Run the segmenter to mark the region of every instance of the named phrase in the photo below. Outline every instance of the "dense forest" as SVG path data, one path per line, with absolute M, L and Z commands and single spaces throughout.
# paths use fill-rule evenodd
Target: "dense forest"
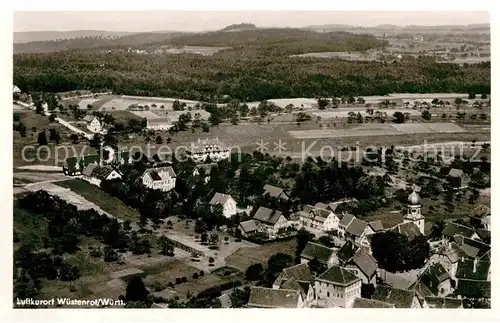
M 220 57 L 205 57 L 194 55 L 172 55 L 164 56 L 123 53 L 90 53 L 75 51 L 67 51 L 49 54 L 24 54 L 14 55 L 14 83 L 27 92 L 39 91 L 52 92 L 87 89 L 91 90 L 110 89 L 118 94 L 174 97 L 207 101 L 217 101 L 225 95 L 242 100 L 259 100 L 288 97 L 326 97 L 348 95 L 360 96 L 367 95 L 383 95 L 393 92 L 406 93 L 459 92 L 490 93 L 490 63 L 485 63 L 461 67 L 451 64 L 439 64 L 427 59 L 403 60 L 396 63 L 366 62 L 355 62 L 309 58 L 267 57 L 252 58 Z

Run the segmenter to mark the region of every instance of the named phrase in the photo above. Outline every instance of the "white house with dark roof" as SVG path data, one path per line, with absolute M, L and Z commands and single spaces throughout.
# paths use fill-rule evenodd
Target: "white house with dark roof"
M 340 219 L 336 216 L 334 212 L 326 209 L 309 206 L 299 213 L 300 221 L 299 219 L 300 227 L 316 235 L 321 235 L 329 231 L 337 231 L 339 226 Z
M 258 232 L 258 226 L 255 220 L 251 219 L 251 220 L 244 221 L 239 223 L 238 227 L 243 237 L 248 237 Z
M 86 115 L 83 119 L 87 124 L 87 129 L 94 133 L 101 133 L 103 129 L 102 130 L 102 125 L 98 118 L 96 116 L 90 115 Z
M 356 217 L 354 215 L 347 213 L 345 214 L 343 214 L 343 215 L 339 222 L 338 229 L 339 234 L 343 237 L 345 236 L 347 227 L 349 226 Z
M 176 179 L 176 175 L 171 165 L 166 167 L 150 168 L 145 170 L 143 174 L 139 178 L 142 184 L 151 189 L 156 189 L 161 190 L 167 192 L 175 188 Z
M 440 263 L 436 263 L 427 267 L 424 271 L 419 277 L 417 281 L 410 287 L 410 290 L 415 290 L 419 292 L 422 296 L 434 296 L 441 297 L 446 296 L 452 292 L 451 282 L 451 278 L 447 270 Z
M 305 304 L 300 291 L 287 289 L 275 289 L 271 288 L 251 286 L 249 300 L 246 307 L 253 308 L 303 308 Z
M 148 130 L 159 131 L 164 131 L 168 130 L 173 127 L 173 124 L 170 118 L 166 117 L 160 117 L 162 118 L 157 118 L 147 119 L 147 122 L 146 127 Z
M 212 168 L 218 165 L 216 164 L 218 163 L 211 163 L 207 164 L 199 164 L 195 166 L 192 173 L 194 177 L 203 176 L 205 184 L 206 182 L 207 184 L 210 179 L 210 176 Z
M 221 205 L 222 207 L 223 212 L 223 216 L 227 218 L 230 218 L 237 213 L 236 202 L 230 195 L 216 192 L 212 198 L 209 203 L 212 209 L 217 205 Z
M 213 139 L 200 139 L 196 142 L 191 144 L 186 150 L 186 154 L 195 162 L 205 162 L 209 158 L 213 161 L 218 161 L 223 160 L 229 158 L 230 154 L 230 150 L 228 146 L 222 142 L 217 138 Z
M 400 289 L 384 285 L 377 285 L 371 299 L 394 304 L 396 308 L 421 308 L 422 306 L 415 291 L 412 291 L 404 289 Z
M 266 184 L 265 186 L 264 184 L 264 191 L 263 195 L 269 194 L 272 197 L 285 199 L 289 199 L 289 197 L 283 189 L 278 187 Z
M 349 271 L 337 265 L 330 268 L 320 275 L 315 278 L 315 292 L 317 305 L 321 307 L 337 307 L 348 308 L 352 307 L 355 299 L 361 296 L 361 287 L 362 283 L 361 279 L 356 276 Z
M 350 261 L 346 267 L 344 268 L 354 273 L 357 277 L 361 278 L 364 284 L 371 284 L 376 285 L 377 270 L 378 266 L 376 260 L 370 254 L 365 251 L 359 250 Z
M 337 255 L 337 250 L 332 248 L 327 247 L 323 245 L 309 241 L 308 241 L 306 245 L 300 255 L 301 263 L 306 264 L 310 262 L 311 260 L 316 259 L 320 263 L 324 265 L 329 268 L 339 263 Z
M 285 289 L 296 290 L 300 292 L 304 301 L 308 306 L 314 299 L 314 276 L 310 270 L 308 264 L 300 264 L 289 267 L 283 269 L 283 270 L 273 284 L 273 289 Z
M 82 172 L 82 179 L 94 185 L 99 186 L 102 181 L 107 180 L 120 179 L 121 175 L 117 171 L 112 168 L 108 166 L 101 166 L 94 164 L 88 164 Z
M 374 232 L 372 228 L 364 221 L 354 218 L 346 229 L 346 236 L 353 241 L 355 245 L 362 247 L 370 248 L 370 243 L 367 237 L 368 235 L 372 235 Z
M 255 214 L 253 218 L 256 222 L 258 227 L 258 231 L 267 233 L 271 237 L 275 237 L 277 233 L 280 229 L 288 227 L 288 221 L 281 211 L 274 210 L 264 207 L 260 207 Z

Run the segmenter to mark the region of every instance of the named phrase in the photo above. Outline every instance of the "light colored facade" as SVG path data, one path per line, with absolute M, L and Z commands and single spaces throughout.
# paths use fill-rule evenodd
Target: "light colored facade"
M 102 132 L 102 127 L 101 123 L 97 117 L 93 116 L 86 116 L 83 120 L 87 122 L 87 129 L 92 132 L 94 133 L 98 133 Z
M 164 131 L 168 130 L 173 127 L 173 125 L 170 118 L 155 118 L 153 119 L 147 119 L 147 122 L 146 127 L 148 130 L 159 131 Z
M 193 161 L 198 162 L 205 162 L 209 158 L 213 161 L 218 161 L 223 160 L 229 158 L 230 154 L 230 149 L 223 143 L 217 138 L 213 139 L 203 139 L 205 140 L 198 139 L 197 143 L 192 143 L 192 145 L 187 149 L 186 153 Z
M 89 164 L 82 172 L 82 179 L 94 185 L 99 186 L 103 180 L 107 180 L 120 179 L 121 175 L 115 170 L 107 166 L 103 167 L 95 164 Z
M 324 209 L 314 208 L 308 212 L 300 212 L 300 227 L 316 235 L 319 235 L 329 231 L 337 231 L 339 227 L 339 219 L 334 212 Z
M 404 223 L 413 222 L 419 229 L 422 235 L 424 235 L 425 219 L 421 213 L 421 209 L 420 198 L 416 191 L 416 187 L 417 186 L 413 185 L 413 192 L 409 195 L 408 200 L 409 204 L 408 205 L 407 215 L 404 216 L 403 221 Z
M 237 207 L 236 202 L 230 195 L 219 193 L 215 193 L 209 204 L 210 204 L 212 209 L 217 205 L 221 205 L 223 209 L 223 216 L 227 218 L 230 218 L 237 213 Z
M 152 168 L 145 171 L 140 178 L 142 184 L 151 189 L 156 189 L 161 190 L 166 192 L 171 190 L 175 188 L 176 180 L 176 175 L 171 166 L 167 166 L 169 167 Z
M 315 290 L 317 305 L 323 307 L 337 307 L 348 308 L 352 307 L 354 301 L 357 297 L 361 297 L 361 289 L 362 281 L 357 277 L 348 271 L 338 266 L 334 266 L 315 279 Z

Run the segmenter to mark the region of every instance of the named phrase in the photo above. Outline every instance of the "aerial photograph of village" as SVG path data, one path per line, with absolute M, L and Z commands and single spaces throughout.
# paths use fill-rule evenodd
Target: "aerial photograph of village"
M 491 209 L 491 76 L 490 25 L 487 11 L 448 22 L 444 12 L 440 19 L 390 20 L 370 19 L 351 11 L 348 23 L 339 23 L 339 12 L 315 17 L 313 12 L 238 16 L 213 12 L 214 20 L 196 21 L 200 13 L 146 12 L 118 13 L 110 20 L 101 12 L 62 12 L 14 12 L 12 101 L 13 105 L 13 308 L 119 308 L 123 309 L 234 308 L 334 308 L 491 309 Z

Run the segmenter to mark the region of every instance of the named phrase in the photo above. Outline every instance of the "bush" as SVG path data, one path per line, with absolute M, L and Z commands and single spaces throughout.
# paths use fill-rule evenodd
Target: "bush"
M 194 273 L 192 277 L 194 279 L 198 279 L 199 276 L 198 273 Z
M 176 284 L 178 285 L 182 283 L 182 279 L 178 277 L 176 279 Z
M 173 288 L 174 286 L 175 285 L 171 282 L 169 282 L 168 284 L 168 288 L 169 287 Z
M 187 282 L 187 278 L 185 276 L 181 278 L 181 279 L 183 283 Z
M 204 271 L 200 271 L 199 276 L 202 277 L 204 276 Z

